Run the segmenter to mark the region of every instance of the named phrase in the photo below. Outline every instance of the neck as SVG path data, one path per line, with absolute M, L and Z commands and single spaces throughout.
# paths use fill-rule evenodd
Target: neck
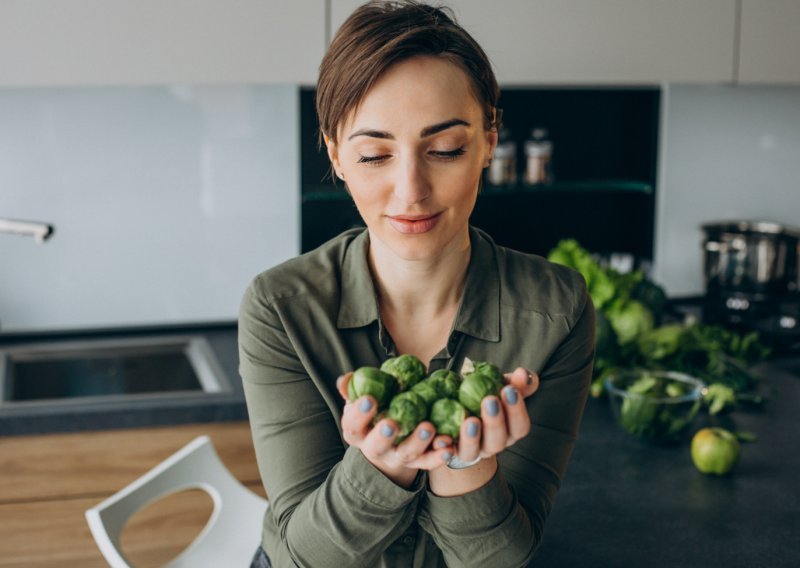
M 371 241 L 369 255 L 370 265 L 376 284 L 382 314 L 390 313 L 401 314 L 405 318 L 422 318 L 435 316 L 458 306 L 463 292 L 465 279 L 470 257 L 470 246 L 468 232 L 454 240 L 434 257 L 421 260 L 411 260 L 400 258 L 379 241 Z

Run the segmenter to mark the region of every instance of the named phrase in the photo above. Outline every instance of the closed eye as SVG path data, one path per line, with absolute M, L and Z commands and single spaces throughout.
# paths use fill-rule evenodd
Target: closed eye
M 463 146 L 451 151 L 431 151 L 432 155 L 445 161 L 453 160 L 465 153 Z
M 387 155 L 367 156 L 361 156 L 359 158 L 358 163 L 374 164 L 379 163 L 384 160 L 388 157 Z

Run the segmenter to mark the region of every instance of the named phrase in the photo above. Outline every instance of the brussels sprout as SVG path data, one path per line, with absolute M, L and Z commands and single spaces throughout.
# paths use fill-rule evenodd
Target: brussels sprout
M 488 362 L 477 361 L 473 361 L 474 371 L 491 379 L 498 387 L 498 389 L 502 388 L 505 384 L 504 378 L 498 367 Z
M 441 369 L 434 372 L 427 378 L 414 385 L 411 390 L 415 392 L 425 399 L 426 403 L 430 406 L 434 402 L 441 398 L 447 398 L 456 399 L 458 395 L 458 390 L 461 379 L 455 372 L 447 369 Z
M 409 435 L 416 427 L 421 422 L 427 418 L 428 410 L 428 406 L 424 399 L 414 391 L 407 391 L 395 395 L 392 399 L 385 417 L 393 420 L 398 424 L 399 432 L 395 442 L 397 444 Z
M 486 396 L 499 395 L 502 385 L 495 381 L 489 376 L 476 371 L 466 375 L 459 388 L 458 399 L 462 405 L 475 415 L 480 415 L 481 402 Z
M 360 397 L 366 395 L 371 395 L 376 399 L 379 409 L 386 408 L 394 395 L 398 390 L 398 384 L 395 377 L 376 368 L 372 367 L 362 367 L 355 370 L 348 385 L 348 396 L 350 401 L 354 401 Z
M 436 427 L 438 433 L 451 436 L 454 440 L 459 437 L 461 425 L 468 416 L 467 409 L 462 404 L 455 400 L 443 398 L 435 401 L 431 409 L 430 420 Z
M 384 372 L 392 375 L 397 379 L 401 391 L 408 390 L 423 379 L 426 374 L 426 369 L 424 365 L 416 356 L 409 354 L 406 354 L 388 359 L 381 365 L 380 370 Z

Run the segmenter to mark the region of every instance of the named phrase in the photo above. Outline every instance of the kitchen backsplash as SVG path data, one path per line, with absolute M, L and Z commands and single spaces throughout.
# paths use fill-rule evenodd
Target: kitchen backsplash
M 296 86 L 154 86 L 124 87 L 0 89 L 0 218 L 50 222 L 56 234 L 42 245 L 22 236 L 0 234 L 0 330 L 8 332 L 234 320 L 243 289 L 255 274 L 301 251 L 300 200 L 303 189 L 326 186 L 324 160 L 301 166 L 301 150 L 316 155 L 312 98 Z M 800 225 L 800 87 L 727 87 L 667 85 L 662 92 L 645 89 L 630 91 L 631 100 L 645 103 L 632 115 L 625 91 L 598 90 L 597 94 L 540 89 L 508 91 L 505 100 L 509 127 L 535 101 L 517 134 L 553 115 L 546 106 L 557 94 L 565 118 L 585 112 L 586 144 L 570 151 L 569 140 L 582 141 L 572 123 L 546 125 L 557 133 L 574 132 L 568 140 L 554 135 L 562 180 L 602 177 L 634 178 L 655 187 L 654 276 L 673 296 L 702 293 L 701 222 L 724 219 L 761 219 Z M 613 111 L 586 106 L 600 100 L 623 102 Z M 651 124 L 660 105 L 660 134 Z M 611 171 L 592 170 L 592 164 L 614 165 Z M 653 154 L 658 151 L 657 177 Z
M 0 89 L 0 217 L 47 222 L 55 227 L 54 237 L 40 245 L 23 236 L 0 234 L 0 330 L 7 332 L 235 320 L 243 291 L 254 274 L 299 252 L 299 161 L 297 88 L 292 86 L 156 86 L 144 87 Z
M 684 86 L 670 85 L 665 89 L 661 144 L 661 172 L 656 210 L 655 278 L 665 286 L 671 295 L 692 295 L 704 292 L 700 224 L 710 221 L 736 219 L 764 220 L 800 226 L 800 87 L 764 87 Z

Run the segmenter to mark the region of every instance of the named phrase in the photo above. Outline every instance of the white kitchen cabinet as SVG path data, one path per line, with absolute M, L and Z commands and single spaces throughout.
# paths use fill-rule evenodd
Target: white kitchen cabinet
M 698 83 L 732 82 L 734 78 L 736 23 L 736 0 L 535 0 L 450 0 L 447 4 L 453 8 L 461 24 L 470 31 L 487 52 L 494 64 L 498 80 L 505 85 L 568 84 L 655 84 L 665 82 Z M 350 12 L 362 2 L 358 0 L 332 0 L 331 29 L 335 31 Z
M 800 84 L 800 0 L 742 0 L 740 48 L 738 82 L 742 84 Z
M 3 0 L 0 4 L 0 86 L 117 85 L 179 83 L 210 84 L 245 83 L 289 83 L 314 84 L 325 45 L 325 0 L 295 0 L 291 2 L 258 0 Z

